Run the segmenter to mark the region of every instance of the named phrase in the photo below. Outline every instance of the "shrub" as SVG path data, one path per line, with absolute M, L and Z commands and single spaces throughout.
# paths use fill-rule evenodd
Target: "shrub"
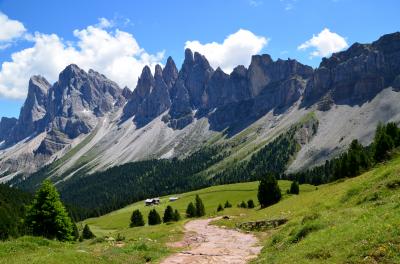
M 232 206 L 231 202 L 230 204 L 229 201 L 226 201 L 224 207 L 225 208 L 231 208 Z
M 217 208 L 217 212 L 223 211 L 224 209 L 222 205 L 220 203 Z
M 247 208 L 247 205 L 243 200 L 239 205 L 240 208 Z
M 131 220 L 130 227 L 135 227 L 144 226 L 145 224 L 143 217 L 143 216 L 139 210 L 137 209 L 138 210 L 134 210 L 131 216 Z

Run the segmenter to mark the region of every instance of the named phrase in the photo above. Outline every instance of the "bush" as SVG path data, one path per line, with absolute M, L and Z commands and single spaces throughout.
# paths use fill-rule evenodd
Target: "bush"
M 195 217 L 196 215 L 196 209 L 193 203 L 191 201 L 188 205 L 187 209 L 186 210 L 186 217 L 191 218 Z
M 92 232 L 87 224 L 84 227 L 83 231 L 82 232 L 82 238 L 85 239 L 90 239 L 95 238 L 95 236 Z
M 33 201 L 28 210 L 26 217 L 26 224 L 34 236 L 42 236 L 51 239 L 55 238 L 61 241 L 71 241 L 74 237 L 74 228 L 72 220 L 68 215 L 64 206 L 60 199 L 59 194 L 53 184 L 49 180 L 45 180 L 36 193 Z
M 299 193 L 299 185 L 297 181 L 293 181 L 290 187 L 290 191 L 289 192 L 290 194 L 294 194 L 298 195 Z
M 281 197 L 281 192 L 277 181 L 275 177 L 272 173 L 268 173 L 266 177 L 261 180 L 259 185 L 258 192 L 258 199 L 260 204 L 262 208 L 272 205 L 280 201 Z
M 243 208 L 247 208 L 247 204 L 243 201 L 238 205 L 238 207 Z
M 232 206 L 231 202 L 230 204 L 229 201 L 226 201 L 224 207 L 225 208 L 231 208 Z
M 161 224 L 161 218 L 157 211 L 154 209 L 153 209 L 149 212 L 148 219 L 148 224 L 151 225 L 156 225 Z
M 173 221 L 174 216 L 174 212 L 171 206 L 169 205 L 168 205 L 165 210 L 163 218 L 163 222 L 166 223 Z
M 223 211 L 224 209 L 222 205 L 220 203 L 217 208 L 217 212 Z
M 139 210 L 137 209 L 138 210 L 134 210 L 131 216 L 131 220 L 130 227 L 135 227 L 144 226 L 145 224 L 143 217 L 143 216 Z
M 254 201 L 251 199 L 247 201 L 247 207 L 251 209 L 255 207 Z

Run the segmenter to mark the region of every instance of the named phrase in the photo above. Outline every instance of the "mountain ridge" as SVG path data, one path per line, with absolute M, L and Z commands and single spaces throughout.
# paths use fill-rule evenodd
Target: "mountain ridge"
M 18 120 L 3 118 L 0 124 L 0 175 L 9 174 L 8 180 L 17 174 L 34 172 L 40 167 L 61 157 L 99 127 L 101 132 L 91 146 L 78 160 L 84 156 L 97 156 L 88 161 L 95 171 L 122 163 L 141 159 L 179 157 L 193 151 L 216 135 L 229 141 L 244 132 L 252 134 L 255 139 L 243 138 L 242 146 L 251 146 L 270 140 L 275 131 L 285 130 L 308 112 L 317 111 L 319 117 L 333 116 L 341 109 L 356 113 L 357 118 L 363 114 L 359 107 L 367 108 L 373 102 L 378 106 L 396 98 L 400 82 L 400 32 L 383 36 L 371 44 L 354 44 L 346 51 L 335 53 L 329 58 L 324 58 L 319 67 L 315 69 L 291 59 L 274 61 L 269 55 L 254 55 L 248 68 L 239 65 L 228 75 L 219 68 L 214 70 L 203 55 L 187 49 L 182 67 L 179 71 L 170 56 L 164 68 L 157 64 L 153 75 L 149 67 L 145 66 L 133 92 L 126 88 L 122 89 L 103 75 L 92 70 L 85 72 L 76 65 L 70 65 L 61 73 L 57 82 L 51 86 L 43 77 L 32 77 L 29 84 L 28 95 Z M 397 108 L 377 109 L 371 120 L 361 120 L 359 127 L 374 126 L 375 122 L 391 120 L 399 121 Z M 341 136 L 346 139 L 337 149 L 323 150 L 323 146 L 332 142 L 321 142 L 322 151 L 329 152 L 326 157 L 340 151 L 351 136 L 351 132 Z M 370 128 L 354 136 L 362 138 L 371 133 Z M 344 127 L 351 121 L 346 117 L 340 117 Z M 387 87 L 394 88 L 376 102 Z M 314 152 L 306 155 L 316 156 L 321 154 L 321 149 Z M 116 153 L 113 145 L 119 146 L 122 153 Z M 109 146 L 108 150 L 100 145 Z

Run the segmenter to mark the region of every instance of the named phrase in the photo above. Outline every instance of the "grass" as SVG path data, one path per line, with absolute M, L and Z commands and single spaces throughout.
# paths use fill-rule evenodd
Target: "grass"
M 167 204 L 178 210 L 183 216 L 188 203 L 194 200 L 195 195 L 199 194 L 205 204 L 208 218 L 219 214 L 235 216 L 227 220 L 218 220 L 213 224 L 235 228 L 237 223 L 251 221 L 284 217 L 288 219 L 287 223 L 277 228 L 263 232 L 255 232 L 263 246 L 262 254 L 252 263 L 400 263 L 400 154 L 396 154 L 394 159 L 371 170 L 358 177 L 316 187 L 308 185 L 300 185 L 300 195 L 288 195 L 284 192 L 289 188 L 290 181 L 278 181 L 284 194 L 282 202 L 267 208 L 243 209 L 236 206 L 239 202 L 251 199 L 257 202 L 256 196 L 258 183 L 254 182 L 217 186 L 178 195 L 180 199 L 175 202 L 169 202 L 168 197 L 161 197 L 162 204 L 155 207 L 161 216 Z M 186 219 L 176 223 L 132 228 L 128 228 L 130 216 L 134 209 L 141 210 L 147 223 L 147 214 L 150 208 L 145 206 L 142 201 L 103 216 L 86 220 L 79 225 L 88 224 L 98 238 L 80 243 L 62 243 L 39 238 L 25 237 L 0 243 L 0 263 L 135 263 L 158 262 L 166 256 L 173 253 L 174 249 L 168 247 L 168 243 L 180 240 L 183 235 L 183 227 Z M 227 199 L 234 206 L 219 213 L 215 212 L 219 203 L 224 204 Z M 126 238 L 120 243 L 104 240 L 110 236 L 116 238 L 119 234 Z

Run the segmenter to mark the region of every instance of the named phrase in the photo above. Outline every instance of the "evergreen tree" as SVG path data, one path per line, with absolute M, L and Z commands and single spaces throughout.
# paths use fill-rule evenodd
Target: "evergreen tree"
M 143 216 L 139 210 L 137 209 L 138 210 L 134 210 L 131 216 L 131 220 L 130 227 L 135 227 L 144 226 L 145 224 L 143 217 Z
M 196 215 L 197 217 L 201 217 L 205 215 L 205 208 L 203 203 L 200 197 L 198 196 L 200 195 L 196 195 L 195 202 L 196 211 Z
M 293 181 L 291 184 L 291 185 L 289 193 L 292 194 L 297 194 L 295 195 L 299 194 L 299 185 L 297 181 Z
M 281 198 L 281 192 L 276 179 L 272 173 L 268 173 L 266 177 L 263 178 L 260 182 L 258 190 L 258 199 L 260 204 L 262 208 L 272 205 L 278 202 Z
M 148 219 L 148 224 L 151 225 L 156 225 L 161 224 L 161 218 L 157 211 L 154 209 L 153 209 L 149 212 Z
M 224 209 L 222 205 L 220 203 L 217 208 L 217 212 L 223 211 Z
M 181 217 L 179 212 L 176 208 L 173 215 L 173 221 L 177 221 L 176 222 L 180 220 L 181 218 Z
M 376 137 L 374 143 L 374 159 L 379 162 L 380 162 L 388 158 L 388 153 L 393 147 L 393 140 L 387 135 L 385 131 L 381 131 Z
M 73 240 L 75 241 L 79 239 L 80 235 L 79 236 L 79 231 L 77 226 L 76 223 L 73 222 Z
M 95 236 L 91 230 L 90 229 L 88 225 L 86 224 L 84 227 L 83 231 L 82 232 L 82 238 L 85 239 L 90 239 L 95 238 Z
M 255 207 L 254 201 L 251 199 L 247 201 L 247 207 L 251 209 Z
M 232 206 L 233 205 L 228 202 L 230 201 L 226 201 L 224 207 L 225 208 L 231 208 Z
M 33 201 L 28 210 L 26 217 L 26 224 L 34 236 L 43 236 L 50 239 L 54 239 L 55 238 L 61 241 L 69 241 L 73 239 L 74 228 L 73 223 L 60 199 L 59 195 L 56 189 L 49 180 L 45 180 L 36 193 Z
M 391 138 L 393 142 L 395 147 L 399 146 L 400 144 L 400 133 L 399 129 L 395 123 L 394 122 L 390 122 L 386 124 L 386 134 Z
M 168 205 L 165 210 L 164 212 L 163 221 L 165 223 L 167 223 L 173 221 L 174 215 L 174 213 L 173 208 L 169 205 Z
M 193 203 L 191 201 L 188 205 L 186 212 L 186 216 L 189 218 L 192 218 L 196 216 L 196 209 Z
M 243 200 L 239 205 L 240 208 L 247 208 L 247 205 Z

